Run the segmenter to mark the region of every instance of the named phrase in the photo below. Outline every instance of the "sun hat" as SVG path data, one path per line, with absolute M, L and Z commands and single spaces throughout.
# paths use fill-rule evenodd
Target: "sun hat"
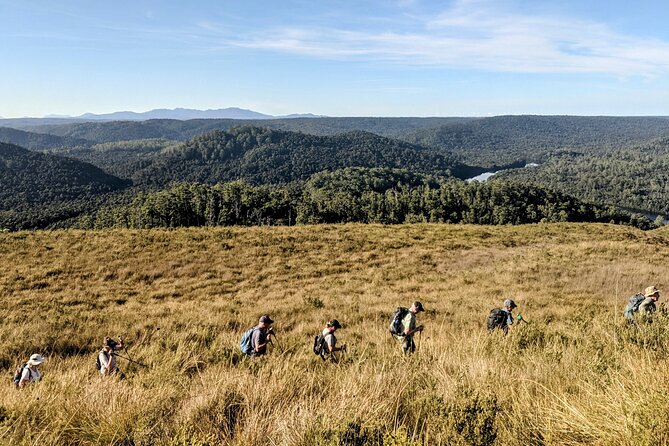
M 268 324 L 272 324 L 274 322 L 268 315 L 264 315 L 260 317 L 259 322 Z
M 505 307 L 514 308 L 518 307 L 512 299 L 506 299 L 503 304 L 504 306 Z
M 39 365 L 45 361 L 45 358 L 43 357 L 39 354 L 33 354 L 28 361 L 27 364 L 31 366 L 35 366 Z
M 659 291 L 655 286 L 648 286 L 644 291 L 644 296 L 646 297 L 650 297 L 657 293 L 660 293 L 660 289 Z

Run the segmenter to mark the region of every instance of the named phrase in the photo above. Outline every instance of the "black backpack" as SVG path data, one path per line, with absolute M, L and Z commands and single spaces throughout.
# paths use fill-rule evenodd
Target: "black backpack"
M 487 320 L 487 327 L 488 331 L 493 331 L 498 328 L 502 329 L 507 326 L 507 320 L 508 314 L 505 310 L 498 308 L 494 308 L 490 313 Z
M 27 367 L 27 363 L 24 364 L 18 367 L 14 375 L 13 380 L 14 385 L 18 388 L 23 372 L 23 370 Z M 29 370 L 29 374 L 31 373 Z
M 321 333 L 314 338 L 313 351 L 314 354 L 319 356 L 323 359 L 325 359 L 325 354 L 327 350 L 326 345 L 325 336 Z
M 405 318 L 409 311 L 409 309 L 405 307 L 398 307 L 393 314 L 393 316 L 389 326 L 390 334 L 402 336 L 404 333 L 404 327 L 402 323 L 403 319 Z

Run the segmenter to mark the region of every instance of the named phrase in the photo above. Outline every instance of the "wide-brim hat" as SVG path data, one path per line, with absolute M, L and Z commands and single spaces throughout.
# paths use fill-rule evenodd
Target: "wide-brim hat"
M 264 315 L 260 317 L 259 322 L 268 324 L 272 324 L 274 322 L 268 315 Z
M 425 311 L 425 310 L 422 303 L 419 301 L 415 301 L 413 304 L 417 312 L 421 312 Z
M 660 289 L 659 291 L 655 286 L 648 286 L 644 291 L 644 296 L 646 297 L 650 297 L 657 293 L 660 293 Z
M 33 354 L 28 361 L 27 364 L 31 366 L 35 366 L 39 365 L 45 361 L 45 358 L 43 357 L 39 354 Z

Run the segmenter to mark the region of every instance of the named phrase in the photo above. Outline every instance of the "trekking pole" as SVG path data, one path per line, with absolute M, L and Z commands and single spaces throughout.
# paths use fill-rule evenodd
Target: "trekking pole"
M 525 322 L 526 324 L 530 324 L 530 322 L 524 319 L 522 315 L 523 314 L 518 314 L 517 319 L 520 322 Z
M 118 354 L 114 354 L 118 357 L 124 359 L 128 361 L 144 367 L 150 368 L 151 367 L 147 365 L 129 358 Z
M 277 346 L 282 352 L 283 350 L 283 349 L 280 342 L 278 341 L 276 333 L 275 334 L 274 330 L 270 329 L 268 332 L 273 335 L 273 339 L 277 341 Z M 270 343 L 274 344 L 273 340 L 270 340 Z
M 422 337 L 422 331 L 423 330 L 419 331 L 419 340 L 417 350 L 418 352 L 420 349 L 420 348 Z

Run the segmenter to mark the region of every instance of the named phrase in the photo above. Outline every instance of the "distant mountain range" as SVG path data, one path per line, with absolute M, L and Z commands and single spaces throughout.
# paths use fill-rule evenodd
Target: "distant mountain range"
M 71 122 L 80 121 L 141 121 L 155 119 L 169 119 L 180 120 L 203 119 L 239 119 L 248 120 L 271 119 L 300 118 L 315 118 L 324 117 L 308 113 L 306 114 L 293 114 L 282 116 L 274 116 L 236 107 L 230 107 L 228 108 L 203 110 L 180 108 L 170 109 L 156 109 L 145 112 L 122 111 L 105 114 L 100 114 L 86 113 L 79 116 L 57 115 L 48 115 L 42 118 L 30 118 L 0 119 L 4 121 L 20 121 L 25 124 L 63 123 L 63 121 Z

